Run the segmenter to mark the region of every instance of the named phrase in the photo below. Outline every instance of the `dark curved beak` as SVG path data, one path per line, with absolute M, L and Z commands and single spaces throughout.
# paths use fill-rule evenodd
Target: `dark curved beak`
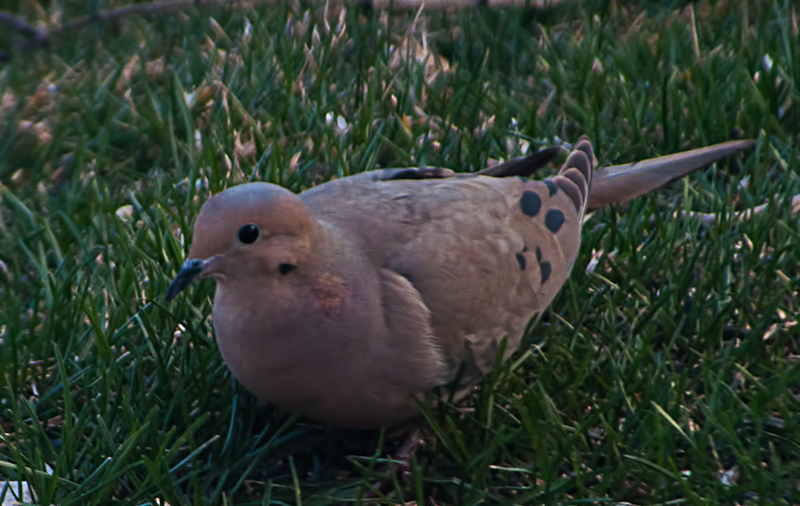
M 199 278 L 203 271 L 204 261 L 197 259 L 191 259 L 185 261 L 180 271 L 174 279 L 169 287 L 165 300 L 168 303 L 184 289 L 193 282 Z

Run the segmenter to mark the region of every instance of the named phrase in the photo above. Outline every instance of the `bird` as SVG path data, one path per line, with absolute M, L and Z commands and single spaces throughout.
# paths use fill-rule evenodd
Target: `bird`
M 458 402 L 491 370 L 499 354 L 504 361 L 520 347 L 528 322 L 547 308 L 569 276 L 579 253 L 582 225 L 587 213 L 607 205 L 630 200 L 755 143 L 751 140 L 737 140 L 644 161 L 599 169 L 590 138 L 581 136 L 556 175 L 539 181 L 529 178 L 563 151 L 558 145 L 469 174 L 436 167 L 379 169 L 332 180 L 298 193 L 271 183 L 253 182 L 230 187 L 206 200 L 196 218 L 188 258 L 166 291 L 167 303 L 193 282 L 203 278 L 217 281 L 211 316 L 221 356 L 235 378 L 260 399 L 278 407 L 333 426 L 365 429 L 401 426 L 421 417 L 420 403 L 433 405 L 441 388 L 447 388 Z

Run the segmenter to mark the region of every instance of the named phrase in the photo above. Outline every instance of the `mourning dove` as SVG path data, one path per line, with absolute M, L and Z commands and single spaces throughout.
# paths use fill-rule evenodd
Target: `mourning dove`
M 632 198 L 750 145 L 753 141 L 734 141 L 680 154 L 594 171 L 596 160 L 589 139 L 581 138 L 557 175 L 539 182 L 525 178 L 556 156 L 561 148 L 551 148 L 471 174 L 459 174 L 446 169 L 383 169 L 334 180 L 297 194 L 271 183 L 248 183 L 228 189 L 208 199 L 197 216 L 189 257 L 168 290 L 167 302 L 197 278 L 213 278 L 217 283 L 213 309 L 213 323 L 222 357 L 236 378 L 255 395 L 275 405 L 333 425 L 361 428 L 397 426 L 420 415 L 415 398 L 427 399 L 432 388 L 455 384 L 462 394 L 491 369 L 505 336 L 504 360 L 518 348 L 528 321 L 547 307 L 569 275 L 579 250 L 582 224 L 586 211 Z

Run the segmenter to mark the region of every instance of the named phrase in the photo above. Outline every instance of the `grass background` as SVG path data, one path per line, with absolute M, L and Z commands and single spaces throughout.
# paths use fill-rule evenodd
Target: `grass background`
M 788 197 L 800 191 L 800 46 L 797 5 L 790 1 L 689 2 L 573 2 L 543 11 L 474 9 L 394 13 L 334 8 L 311 2 L 264 4 L 252 10 L 198 9 L 152 19 L 133 17 L 68 34 L 47 48 L 13 55 L 0 74 L 0 474 L 30 483 L 40 504 L 271 504 L 355 502 L 377 477 L 372 470 L 398 443 L 378 432 L 336 431 L 288 416 L 258 402 L 233 380 L 218 355 L 210 319 L 213 282 L 198 284 L 166 308 L 162 298 L 189 248 L 193 220 L 208 195 L 249 180 L 271 181 L 297 191 L 329 179 L 383 166 L 429 165 L 471 171 L 542 146 L 590 135 L 602 164 L 622 163 L 740 137 L 760 140 L 756 149 L 624 206 L 598 211 L 585 226 L 582 251 L 572 275 L 512 360 L 483 382 L 464 410 L 447 409 L 432 416 L 409 478 L 378 502 L 430 504 L 570 504 L 630 502 L 640 504 L 800 504 L 800 381 L 797 311 L 800 301 L 800 220 L 789 212 Z M 44 26 L 55 25 L 122 2 L 2 0 L 0 7 Z M 711 226 L 670 218 L 672 210 L 721 213 Z M 738 223 L 729 213 L 766 202 L 771 206 L 749 222 Z M 7 28 L 0 35 L 2 49 L 18 48 L 23 38 Z

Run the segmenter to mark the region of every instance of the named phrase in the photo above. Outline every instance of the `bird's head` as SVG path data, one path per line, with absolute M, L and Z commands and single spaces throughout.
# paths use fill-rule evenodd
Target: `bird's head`
M 312 242 L 318 226 L 306 207 L 295 194 L 281 187 L 266 183 L 250 183 L 230 188 L 210 198 L 203 206 L 196 220 L 189 256 L 170 286 L 166 297 L 167 303 L 196 279 L 212 278 L 220 282 L 250 280 L 286 280 L 299 271 L 310 256 Z

